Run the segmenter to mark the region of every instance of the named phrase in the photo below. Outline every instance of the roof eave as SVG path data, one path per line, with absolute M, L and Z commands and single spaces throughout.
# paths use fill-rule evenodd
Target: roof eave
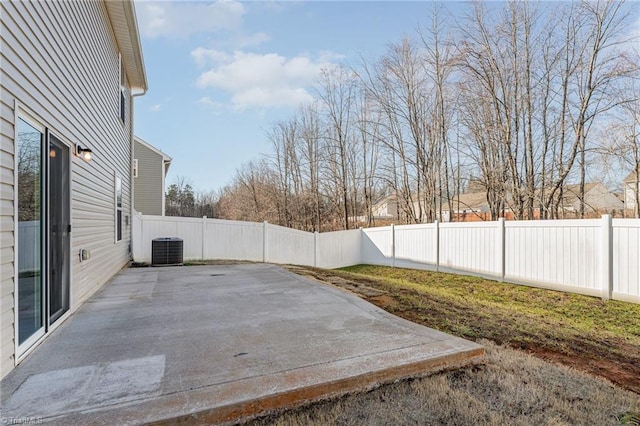
M 131 88 L 145 93 L 148 88 L 142 51 L 134 4 L 132 0 L 118 0 L 103 1 L 107 10 L 120 52 L 124 59 L 125 63 L 125 68 Z
M 171 163 L 172 159 L 173 158 L 162 151 L 158 148 L 146 141 L 138 136 L 134 136 L 134 141 L 146 147 L 162 157 L 164 163 Z

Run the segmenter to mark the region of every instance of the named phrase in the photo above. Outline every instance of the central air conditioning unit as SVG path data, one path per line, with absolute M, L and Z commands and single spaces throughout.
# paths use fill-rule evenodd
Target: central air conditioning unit
M 162 237 L 160 238 L 156 238 L 152 240 L 152 266 L 170 266 L 183 265 L 183 241 L 181 238 L 171 237 Z

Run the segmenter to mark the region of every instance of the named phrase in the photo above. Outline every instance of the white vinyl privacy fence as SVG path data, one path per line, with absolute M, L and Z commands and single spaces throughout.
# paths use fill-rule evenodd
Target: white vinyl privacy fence
M 184 240 L 184 260 L 228 259 L 334 268 L 355 265 L 361 263 L 467 273 L 515 283 L 640 303 L 640 219 L 612 219 L 606 215 L 599 219 L 543 221 L 507 221 L 464 223 L 440 223 L 394 226 L 322 233 L 311 233 L 269 224 L 211 219 L 146 216 L 135 214 L 133 224 L 133 261 L 150 263 L 152 239 L 162 237 L 178 237 Z
M 133 257 L 136 262 L 151 263 L 152 240 L 161 237 L 177 237 L 183 239 L 184 260 L 207 260 L 211 259 L 238 260 L 335 268 L 353 265 L 360 263 L 361 239 L 361 230 L 321 233 L 314 233 L 296 230 L 266 223 L 245 222 L 203 218 L 189 218 L 133 214 Z

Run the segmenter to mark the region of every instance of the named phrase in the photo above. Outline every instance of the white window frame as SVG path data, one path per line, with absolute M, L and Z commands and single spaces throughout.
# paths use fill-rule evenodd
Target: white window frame
M 124 66 L 121 53 L 119 53 L 119 86 L 117 104 L 118 102 L 118 114 L 121 121 L 124 126 L 126 123 L 126 98 L 127 100 L 126 91 L 126 74 L 124 71 Z
M 122 180 L 117 171 L 114 171 L 114 243 L 116 244 L 123 240 L 123 224 L 124 220 L 123 211 L 123 201 Z M 120 205 L 118 205 L 118 195 L 120 195 Z M 120 213 L 120 220 L 118 220 L 118 213 Z

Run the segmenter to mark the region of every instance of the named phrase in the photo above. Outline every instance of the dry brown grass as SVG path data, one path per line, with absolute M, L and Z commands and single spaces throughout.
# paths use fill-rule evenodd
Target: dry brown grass
M 487 355 L 485 364 L 386 385 L 365 393 L 351 395 L 275 414 L 250 422 L 251 425 L 401 425 L 408 424 L 431 425 L 453 424 L 458 425 L 476 424 L 493 425 L 566 425 L 570 424 L 591 425 L 627 424 L 636 426 L 640 424 L 640 396 L 621 389 L 604 380 L 562 366 L 554 365 L 519 351 L 497 345 L 487 340 L 482 340 Z

